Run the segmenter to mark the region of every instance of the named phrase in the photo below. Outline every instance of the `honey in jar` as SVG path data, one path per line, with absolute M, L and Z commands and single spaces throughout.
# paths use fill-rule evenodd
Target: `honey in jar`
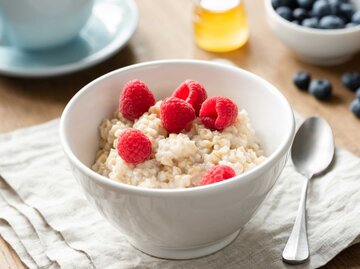
M 247 41 L 249 36 L 249 32 L 246 11 L 242 0 L 197 0 L 195 3 L 193 18 L 195 41 L 199 47 L 205 50 L 215 52 L 226 52 L 234 50 L 244 45 Z

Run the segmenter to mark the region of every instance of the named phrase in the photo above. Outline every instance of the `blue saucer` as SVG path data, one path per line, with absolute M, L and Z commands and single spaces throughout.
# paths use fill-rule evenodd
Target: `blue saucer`
M 13 76 L 24 77 L 44 77 L 60 75 L 83 69 L 96 64 L 110 57 L 124 46 L 128 41 L 134 32 L 136 28 L 138 20 L 138 14 L 136 5 L 133 0 L 97 0 L 94 5 L 91 17 L 76 39 L 69 43 L 61 47 L 39 52 L 22 51 L 10 46 L 4 37 L 0 38 L 0 73 Z

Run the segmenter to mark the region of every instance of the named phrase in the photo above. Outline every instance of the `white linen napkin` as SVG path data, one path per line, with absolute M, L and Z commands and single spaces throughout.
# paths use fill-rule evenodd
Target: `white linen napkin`
M 281 261 L 281 253 L 289 235 L 295 218 L 299 200 L 299 195 L 304 179 L 294 169 L 289 161 L 272 191 L 257 213 L 244 227 L 237 238 L 229 246 L 214 254 L 203 258 L 181 261 L 167 260 L 151 257 L 135 249 L 127 242 L 122 234 L 107 223 L 85 199 L 81 190 L 73 177 L 60 145 L 58 134 L 58 119 L 45 124 L 17 131 L 0 136 L 0 233 L 15 250 L 26 265 L 30 268 L 176 268 L 204 268 L 208 269 L 223 268 L 292 268 Z M 314 179 L 310 186 L 308 197 L 308 229 L 311 258 L 307 263 L 295 268 L 315 268 L 325 264 L 345 248 L 357 242 L 357 238 L 360 234 L 360 159 L 345 150 L 336 149 L 336 158 L 330 171 L 325 175 Z
M 11 242 L 12 247 L 21 258 L 21 259 L 30 269 L 39 267 L 35 264 L 35 262 L 26 250 L 21 242 L 18 238 L 11 226 L 4 220 L 0 218 L 0 233 L 4 240 L 8 242 Z

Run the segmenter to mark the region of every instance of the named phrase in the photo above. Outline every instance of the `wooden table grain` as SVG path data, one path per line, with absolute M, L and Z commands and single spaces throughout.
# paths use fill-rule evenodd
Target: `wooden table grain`
M 335 67 L 322 68 L 305 64 L 298 61 L 290 51 L 274 37 L 267 24 L 261 0 L 247 0 L 246 4 L 250 19 L 251 37 L 246 46 L 234 52 L 219 54 L 205 52 L 195 46 L 193 41 L 191 23 L 192 0 L 163 0 L 151 1 L 137 0 L 140 16 L 139 24 L 135 34 L 126 47 L 110 59 L 92 68 L 73 74 L 55 78 L 33 79 L 23 79 L 0 76 L 0 129 L 1 133 L 47 121 L 60 116 L 64 107 L 71 97 L 83 86 L 95 78 L 112 70 L 135 63 L 144 61 L 175 58 L 182 59 L 188 59 L 192 58 L 208 60 L 216 58 L 224 58 L 232 61 L 240 67 L 260 75 L 278 87 L 287 98 L 294 109 L 304 116 L 320 115 L 327 119 L 333 128 L 336 144 L 360 156 L 360 120 L 354 117 L 348 109 L 349 104 L 354 97 L 353 93 L 346 90 L 340 83 L 340 77 L 343 72 L 350 70 L 359 70 L 360 55 L 356 56 L 351 62 Z M 334 87 L 334 97 L 331 101 L 321 103 L 308 94 L 295 89 L 291 81 L 293 73 L 300 70 L 309 70 L 315 78 L 329 78 Z M 344 268 L 360 268 L 360 243 L 345 250 L 323 267 L 327 269 Z M 16 254 L 6 242 L 0 238 L 0 269 L 24 269 L 23 265 Z

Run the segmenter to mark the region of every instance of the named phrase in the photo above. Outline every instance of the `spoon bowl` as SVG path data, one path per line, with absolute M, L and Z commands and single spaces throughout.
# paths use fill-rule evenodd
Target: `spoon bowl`
M 291 151 L 291 157 L 296 170 L 303 175 L 309 178 L 324 171 L 332 161 L 334 153 L 334 142 L 331 128 L 325 120 L 319 117 L 311 117 L 302 124 L 295 136 Z

